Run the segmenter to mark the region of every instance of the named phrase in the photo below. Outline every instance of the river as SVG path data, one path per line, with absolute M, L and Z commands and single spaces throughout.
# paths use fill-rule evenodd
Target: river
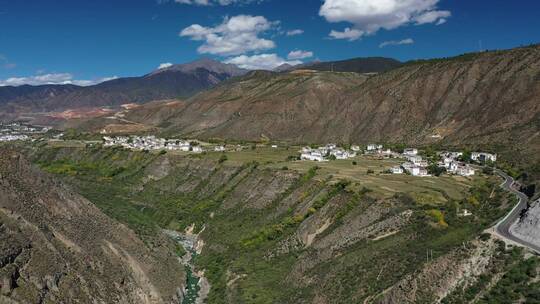
M 202 274 L 194 270 L 194 261 L 197 257 L 197 235 L 185 234 L 170 230 L 164 230 L 165 233 L 183 247 L 186 252 L 184 256 L 179 259 L 186 269 L 186 279 L 183 300 L 181 304 L 196 304 L 203 303 L 208 293 L 209 286 L 206 279 Z

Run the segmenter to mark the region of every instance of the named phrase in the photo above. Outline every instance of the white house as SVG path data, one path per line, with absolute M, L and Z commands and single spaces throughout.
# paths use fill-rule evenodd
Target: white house
M 423 160 L 424 159 L 420 156 L 416 155 L 407 155 L 406 158 L 411 162 L 415 164 L 417 164 Z
M 490 160 L 490 161 L 495 162 L 497 159 L 497 155 L 495 154 L 480 152 L 473 152 L 471 155 L 471 159 L 475 161 L 482 161 L 482 162 Z
M 225 151 L 225 147 L 223 146 L 216 146 L 214 149 L 214 151 L 218 152 L 222 152 Z
M 278 146 L 276 145 L 271 145 L 271 148 L 278 148 Z
M 404 150 L 403 154 L 409 156 L 414 156 L 418 154 L 418 150 L 414 148 L 408 148 L 404 149 Z
M 391 170 L 393 174 L 403 174 L 404 172 L 403 168 L 399 166 L 396 166 L 391 169 Z
M 346 159 L 351 158 L 356 156 L 356 153 L 354 152 L 350 152 L 340 149 L 330 150 L 330 155 L 332 155 L 336 157 L 336 159 Z
M 192 146 L 192 151 L 196 153 L 200 153 L 203 152 L 203 148 L 199 146 L 194 146 L 193 148 Z
M 413 166 L 410 171 L 411 175 L 416 176 L 429 176 L 427 170 L 424 168 L 423 168 L 417 166 Z
M 370 144 L 367 147 L 367 151 L 374 151 L 380 149 L 382 149 L 382 145 Z
M 305 160 L 318 161 L 320 162 L 325 161 L 324 157 L 320 152 L 316 151 L 312 151 L 310 152 L 302 153 L 301 155 L 301 159 Z
M 474 176 L 475 174 L 475 169 L 469 166 L 460 166 L 457 171 L 457 174 L 463 176 Z
M 475 173 L 475 169 L 471 167 L 468 165 L 455 161 L 451 163 L 447 169 L 448 172 L 454 174 L 464 176 L 473 176 Z
M 380 150 L 379 153 L 380 154 L 384 156 L 389 156 L 393 155 L 393 152 L 389 149 L 385 149 L 387 150 Z
M 402 165 L 402 169 L 403 167 L 406 171 L 410 171 L 413 166 L 414 168 L 414 164 L 409 162 L 404 163 Z
M 351 148 L 352 151 L 359 152 L 360 150 L 360 146 L 356 145 L 352 145 Z
M 449 169 L 451 165 L 454 161 L 454 159 L 447 157 L 446 156 L 443 160 L 442 165 L 447 169 Z

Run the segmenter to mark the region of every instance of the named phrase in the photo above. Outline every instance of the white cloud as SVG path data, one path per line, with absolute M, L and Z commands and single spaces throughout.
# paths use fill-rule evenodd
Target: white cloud
M 414 40 L 411 38 L 406 38 L 408 39 L 398 40 L 386 41 L 380 44 L 379 47 L 382 48 L 386 47 L 387 46 L 399 45 L 414 44 Z
M 329 35 L 331 38 L 338 39 L 346 39 L 350 41 L 353 41 L 359 39 L 364 33 L 365 32 L 359 30 L 353 29 L 346 27 L 343 32 L 332 30 Z
M 297 65 L 303 62 L 299 60 L 286 60 L 280 57 L 276 54 L 260 54 L 258 55 L 249 56 L 243 55 L 239 56 L 225 60 L 225 63 L 235 64 L 241 68 L 253 70 L 272 70 L 279 66 L 284 64 Z
M 298 50 L 294 50 L 289 53 L 287 57 L 289 60 L 293 60 L 302 59 L 313 57 L 313 52 L 309 51 Z
M 330 32 L 330 37 L 337 39 L 357 40 L 363 36 L 373 34 L 382 29 L 390 30 L 413 23 L 419 25 L 429 23 L 441 24 L 445 22 L 447 18 L 451 16 L 451 11 L 437 10 L 437 5 L 440 0 L 325 0 L 319 11 L 319 15 L 323 17 L 329 22 L 333 23 L 346 22 L 353 24 L 352 28 L 346 28 L 344 32 L 334 31 Z
M 168 62 L 169 63 L 161 63 L 158 67 L 158 69 L 163 69 L 173 66 L 173 64 Z
M 220 5 L 224 6 L 234 4 L 246 4 L 254 2 L 260 2 L 263 0 L 174 0 L 174 2 L 182 4 L 194 5 L 203 6 L 216 5 Z M 160 1 L 163 2 L 167 2 L 165 1 Z
M 238 15 L 230 18 L 226 17 L 221 24 L 215 27 L 206 27 L 198 24 L 194 24 L 182 30 L 179 35 L 182 37 L 189 37 L 195 41 L 205 41 L 198 49 L 199 53 L 225 56 L 242 54 L 247 52 L 271 49 L 275 47 L 275 43 L 271 40 L 259 37 L 259 35 L 264 33 L 276 26 L 279 22 L 270 22 L 265 17 L 261 16 Z
M 25 77 L 14 77 L 3 80 L 0 80 L 0 86 L 9 86 L 32 85 L 61 84 L 71 84 L 83 86 L 88 86 L 111 80 L 118 78 L 117 76 L 109 77 L 93 80 L 80 80 L 74 79 L 73 75 L 69 73 L 51 73 L 47 74 L 37 75 Z
M 421 15 L 415 17 L 414 20 L 418 26 L 419 25 L 430 23 L 435 23 L 436 21 L 436 25 L 439 25 L 446 22 L 447 18 L 451 16 L 451 12 L 447 11 L 429 11 Z
M 290 30 L 286 32 L 286 35 L 289 36 L 294 36 L 303 34 L 305 32 L 301 29 L 293 29 L 295 30 Z

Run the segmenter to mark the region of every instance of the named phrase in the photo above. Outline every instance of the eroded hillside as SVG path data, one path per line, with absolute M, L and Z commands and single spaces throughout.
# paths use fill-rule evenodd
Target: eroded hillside
M 179 303 L 185 279 L 182 266 L 178 262 L 173 249 L 164 237 L 156 234 L 145 243 L 132 231 L 122 224 L 110 219 L 90 202 L 48 175 L 35 168 L 20 154 L 4 147 L 0 151 L 0 303 L 175 303 Z

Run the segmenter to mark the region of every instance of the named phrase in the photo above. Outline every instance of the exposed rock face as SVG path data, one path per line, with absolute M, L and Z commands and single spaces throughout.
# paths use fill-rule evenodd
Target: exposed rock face
M 436 259 L 426 264 L 422 269 L 411 275 L 406 276 L 396 284 L 378 296 L 376 300 L 370 299 L 370 302 L 390 304 L 395 303 L 438 303 L 454 290 L 459 287 L 467 286 L 475 282 L 477 277 L 488 269 L 494 257 L 496 246 L 495 242 L 492 240 L 484 243 L 473 242 L 472 248 L 463 249 L 459 248 L 446 255 Z
M 156 239 L 151 248 L 141 241 L 131 230 L 107 217 L 90 202 L 33 167 L 20 155 L 3 147 L 0 151 L 0 303 L 179 303 L 184 279 L 184 273 L 173 252 L 164 247 L 165 239 Z
M 515 223 L 510 227 L 511 233 L 523 240 L 535 245 L 540 246 L 540 199 L 532 204 L 525 214 Z

